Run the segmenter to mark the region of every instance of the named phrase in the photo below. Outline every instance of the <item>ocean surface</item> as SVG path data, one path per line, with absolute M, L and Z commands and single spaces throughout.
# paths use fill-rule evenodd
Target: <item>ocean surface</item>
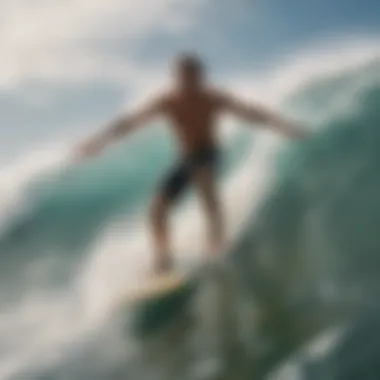
M 274 379 L 326 379 L 305 365 L 318 355 L 306 346 L 330 329 L 345 326 L 375 303 L 379 289 L 380 251 L 380 60 L 374 55 L 355 64 L 342 63 L 333 70 L 327 68 L 315 73 L 304 74 L 297 84 L 273 101 L 278 108 L 303 121 L 313 134 L 306 142 L 285 141 L 268 132 L 253 133 L 244 125 L 223 139 L 224 161 L 220 181 L 230 240 L 229 254 L 233 262 L 237 293 L 229 302 L 238 317 L 238 340 L 248 356 L 255 355 L 257 341 L 272 347 L 257 357 L 257 366 L 269 360 L 258 373 L 267 374 L 275 364 Z M 176 156 L 168 132 L 160 125 L 155 129 L 119 145 L 94 160 L 72 163 L 66 152 L 54 149 L 22 158 L 16 163 L 0 169 L 0 379 L 7 380 L 157 379 L 166 377 L 161 366 L 140 354 L 146 350 L 131 337 L 125 326 L 131 315 L 127 307 L 120 313 L 120 299 L 127 290 L 143 284 L 149 275 L 150 245 L 147 233 L 146 212 L 157 182 Z M 204 238 L 203 221 L 195 195 L 191 191 L 173 216 L 174 242 L 177 263 L 189 267 L 200 263 Z M 197 378 L 194 371 L 215 355 L 206 349 L 212 338 L 207 332 L 199 333 L 196 323 L 193 331 L 198 347 L 207 347 L 186 360 L 186 377 Z M 271 315 L 269 326 L 263 327 L 254 321 L 252 310 Z M 213 306 L 213 295 L 204 295 L 207 302 L 200 302 L 199 312 L 207 317 Z M 345 350 L 347 357 L 338 362 L 352 362 L 357 356 L 355 351 Z M 335 369 L 332 379 L 339 378 L 339 369 Z M 288 360 L 287 364 L 282 371 L 278 364 Z M 314 320 L 318 313 L 322 320 Z

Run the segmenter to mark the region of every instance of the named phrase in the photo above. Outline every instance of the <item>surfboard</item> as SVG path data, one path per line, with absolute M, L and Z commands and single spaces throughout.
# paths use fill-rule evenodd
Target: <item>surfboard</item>
M 130 313 L 129 324 L 129 330 L 136 338 L 145 338 L 159 331 L 165 326 L 169 324 L 179 315 L 195 292 L 199 283 L 199 278 L 196 273 L 186 275 L 178 271 L 174 271 L 163 275 L 157 276 L 149 280 L 142 286 L 128 292 L 121 300 L 121 304 L 128 306 L 128 312 Z
M 189 271 L 185 273 L 178 269 L 163 275 L 155 276 L 146 280 L 143 285 L 127 292 L 123 297 L 119 305 L 128 307 L 129 321 L 129 332 L 136 338 L 143 339 L 153 335 L 167 326 L 181 314 L 189 304 L 203 280 L 222 276 L 223 274 L 226 262 L 221 256 L 215 261 L 209 261 L 201 263 Z
M 163 275 L 156 276 L 146 281 L 144 285 L 135 288 L 130 290 L 125 296 L 125 300 L 129 303 L 137 303 L 152 298 L 158 298 L 169 292 L 182 286 L 185 281 L 184 275 L 178 272 L 171 272 Z

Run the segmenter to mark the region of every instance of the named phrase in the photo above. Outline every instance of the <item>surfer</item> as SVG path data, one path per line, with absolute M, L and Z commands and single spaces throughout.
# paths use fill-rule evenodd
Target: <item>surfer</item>
M 209 224 L 207 253 L 213 256 L 222 250 L 224 243 L 224 232 L 223 221 L 216 183 L 216 174 L 220 157 L 220 151 L 216 136 L 217 117 L 224 113 L 230 113 L 247 122 L 270 125 L 286 136 L 293 138 L 302 138 L 307 134 L 295 124 L 257 105 L 247 104 L 224 92 L 210 86 L 207 81 L 205 65 L 200 58 L 192 54 L 181 54 L 173 63 L 174 86 L 151 101 L 136 112 L 118 118 L 110 123 L 107 128 L 80 146 L 81 156 L 92 156 L 98 154 L 110 143 L 125 136 L 160 115 L 167 117 L 178 142 L 180 157 L 159 186 L 151 206 L 150 219 L 154 248 L 154 268 L 158 273 L 171 269 L 172 260 L 167 222 L 169 211 L 191 183 L 197 188 Z

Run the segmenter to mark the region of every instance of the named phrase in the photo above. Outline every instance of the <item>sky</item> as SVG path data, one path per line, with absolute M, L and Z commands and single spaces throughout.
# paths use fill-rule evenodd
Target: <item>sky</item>
M 43 143 L 89 132 L 96 129 L 122 110 L 126 109 L 150 90 L 164 83 L 168 75 L 168 63 L 178 51 L 193 50 L 204 56 L 212 70 L 212 78 L 219 81 L 236 76 L 242 76 L 268 68 L 303 48 L 333 39 L 376 38 L 380 31 L 380 2 L 376 0 L 318 0 L 139 0 L 0 0 L 0 48 L 2 53 L 0 63 L 0 161 L 7 157 L 14 157 Z

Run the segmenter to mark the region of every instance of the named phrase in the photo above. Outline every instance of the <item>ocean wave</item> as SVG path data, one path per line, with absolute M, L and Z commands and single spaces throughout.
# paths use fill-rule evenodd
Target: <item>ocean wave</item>
M 254 295 L 263 299 L 274 290 L 286 299 L 317 291 L 328 292 L 341 295 L 350 292 L 368 293 L 367 289 L 377 287 L 380 242 L 376 228 L 380 213 L 378 156 L 380 112 L 379 62 L 372 58 L 363 64 L 349 69 L 343 68 L 323 77 L 310 76 L 281 99 L 281 106 L 309 121 L 316 134 L 307 142 L 286 144 L 280 151 L 274 151 L 266 136 L 247 144 L 246 139 L 232 141 L 229 159 L 236 173 L 228 172 L 223 183 L 223 195 L 231 228 L 236 232 L 236 251 L 243 264 L 238 272 L 251 287 L 261 290 Z M 33 293 L 52 292 L 56 300 L 61 293 L 75 292 L 87 317 L 104 309 L 101 303 L 115 294 L 126 283 L 116 278 L 135 272 L 132 255 L 120 261 L 125 251 L 136 253 L 146 250 L 134 228 L 143 226 L 142 216 L 157 180 L 170 162 L 173 155 L 167 136 L 158 129 L 138 140 L 129 142 L 93 161 L 72 166 L 66 159 L 61 159 L 46 171 L 36 170 L 22 174 L 5 192 L 14 195 L 4 203 L 0 241 L 1 263 L 1 282 L 8 290 L 0 298 L 3 308 L 13 308 L 12 304 L 4 301 L 17 291 L 19 301 Z M 199 219 L 193 218 L 194 209 L 185 207 L 175 216 L 182 221 L 176 224 L 181 231 L 182 252 L 197 242 L 187 225 L 199 225 Z M 62 374 L 76 359 L 66 356 L 60 364 L 47 371 L 52 374 L 57 367 Z M 110 232 L 112 223 L 122 218 L 123 226 L 130 225 L 130 232 Z M 70 378 L 86 378 L 84 364 Z M 83 357 L 87 361 L 92 357 L 90 349 Z M 30 325 L 21 319 L 19 325 Z M 61 346 L 58 339 L 54 347 Z M 42 365 L 38 372 L 45 372 Z

